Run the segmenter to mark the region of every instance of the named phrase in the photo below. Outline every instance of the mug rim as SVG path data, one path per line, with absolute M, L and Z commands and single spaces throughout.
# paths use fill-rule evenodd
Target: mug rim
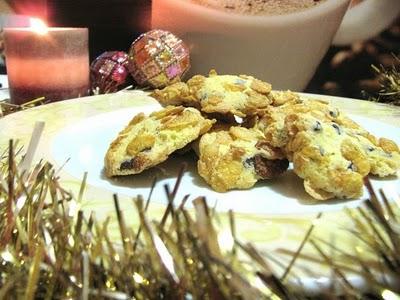
M 262 23 L 266 24 L 270 23 L 274 24 L 278 23 L 299 22 L 307 19 L 318 18 L 335 9 L 344 5 L 349 6 L 351 0 L 327 0 L 314 7 L 291 13 L 279 15 L 244 15 L 235 13 L 231 13 L 213 8 L 207 7 L 197 3 L 194 3 L 189 0 L 158 0 L 161 1 L 165 1 L 174 2 L 185 10 L 190 10 L 192 14 L 196 14 L 205 17 L 223 22 L 237 23 L 238 21 L 249 24 L 258 24 Z

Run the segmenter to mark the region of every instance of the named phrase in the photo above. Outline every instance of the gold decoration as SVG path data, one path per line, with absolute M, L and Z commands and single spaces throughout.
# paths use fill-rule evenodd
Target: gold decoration
M 7 115 L 11 113 L 23 110 L 34 107 L 40 105 L 46 104 L 45 97 L 40 97 L 33 100 L 32 100 L 20 105 L 9 103 L 9 99 L 3 100 L 0 101 L 0 117 Z
M 396 105 L 400 105 L 400 60 L 397 56 L 393 56 L 395 62 L 391 68 L 386 68 L 382 66 L 378 67 L 372 66 L 374 70 L 378 76 L 381 89 L 378 96 L 372 100 L 380 102 L 393 104 Z
M 42 160 L 31 167 L 31 160 L 44 124 L 37 124 L 26 154 L 11 140 L 8 148 L 0 154 L 0 298 L 5 299 L 194 299 L 297 299 L 308 297 L 307 290 L 294 288 L 290 285 L 292 269 L 298 260 L 306 261 L 311 258 L 302 255 L 301 250 L 306 243 L 314 247 L 318 255 L 310 259 L 331 266 L 336 292 L 322 290 L 315 298 L 340 296 L 344 298 L 359 299 L 368 296 L 377 299 L 400 295 L 400 209 L 397 202 L 389 203 L 382 190 L 383 203 L 379 202 L 368 180 L 366 184 L 371 196 L 362 207 L 347 211 L 355 226 L 347 231 L 364 244 L 352 253 L 345 252 L 332 242 L 313 236 L 312 231 L 319 222 L 313 222 L 298 250 L 291 254 L 291 260 L 281 278 L 271 269 L 269 259 L 253 245 L 237 240 L 234 213 L 230 212 L 230 230 L 228 236 L 232 241 L 229 247 L 222 247 L 215 224 L 219 215 L 208 206 L 205 199 L 199 196 L 194 202 L 194 213 L 189 211 L 182 205 L 175 207 L 174 203 L 185 166 L 181 171 L 173 188 L 166 187 L 166 196 L 169 203 L 161 221 L 151 221 L 146 212 L 150 198 L 146 202 L 139 196 L 134 202 L 140 223 L 138 228 L 127 227 L 116 194 L 114 200 L 121 238 L 120 242 L 111 239 L 108 230 L 109 219 L 98 221 L 93 213 L 86 217 L 76 203 L 84 199 L 86 173 L 77 198 L 63 188 L 53 166 Z M 346 273 L 350 270 L 363 278 L 369 287 L 368 291 L 359 289 L 348 280 Z M 342 254 L 346 261 L 338 261 L 327 254 L 326 246 Z

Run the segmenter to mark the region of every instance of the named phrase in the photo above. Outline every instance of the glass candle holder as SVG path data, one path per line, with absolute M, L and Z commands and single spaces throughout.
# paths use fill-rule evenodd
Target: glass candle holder
M 10 93 L 11 102 L 15 104 L 22 104 L 40 97 L 45 97 L 46 102 L 51 102 L 88 95 L 89 89 L 89 65 L 88 42 L 88 28 L 44 28 L 41 30 L 35 30 L 32 28 L 5 28 L 4 33 L 6 64 Z

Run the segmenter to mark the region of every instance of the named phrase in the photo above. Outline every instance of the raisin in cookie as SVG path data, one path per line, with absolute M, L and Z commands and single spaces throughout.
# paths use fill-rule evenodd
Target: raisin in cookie
M 135 116 L 124 130 L 120 132 L 118 136 L 111 144 L 105 156 L 105 171 L 107 176 L 137 174 L 166 160 L 171 153 L 182 148 L 209 130 L 215 121 L 206 119 L 201 115 L 199 111 L 193 108 L 187 108 L 180 106 L 175 107 L 169 106 L 160 111 L 154 112 L 147 117 L 142 113 Z
M 282 152 L 278 149 L 271 148 L 263 144 L 263 135 L 260 131 L 241 127 L 233 126 L 228 131 L 222 130 L 207 133 L 200 138 L 199 147 L 199 152 L 198 171 L 201 177 L 215 190 L 219 192 L 224 192 L 231 189 L 246 189 L 251 187 L 260 179 L 267 179 L 276 177 L 285 171 L 288 166 L 288 162 L 283 156 Z
M 223 115 L 228 114 L 243 117 L 254 114 L 260 109 L 266 108 L 273 100 L 269 95 L 271 91 L 271 85 L 253 77 L 244 75 L 237 76 L 233 75 L 217 75 L 216 71 L 211 71 L 208 77 L 197 75 L 188 80 L 187 83 L 179 82 L 171 85 L 161 90 L 155 90 L 151 95 L 163 105 L 179 105 L 196 107 L 207 113 L 214 113 Z

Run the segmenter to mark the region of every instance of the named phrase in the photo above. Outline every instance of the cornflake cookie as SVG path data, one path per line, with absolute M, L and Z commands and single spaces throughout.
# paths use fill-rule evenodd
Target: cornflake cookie
M 398 146 L 392 141 L 384 138 L 378 139 L 344 114 L 324 101 L 318 100 L 303 100 L 292 96 L 286 92 L 281 92 L 275 95 L 276 106 L 265 109 L 261 118 L 252 121 L 252 126 L 262 131 L 265 136 L 265 143 L 272 147 L 280 148 L 289 160 L 294 162 L 294 172 L 305 180 L 304 185 L 310 195 L 319 200 L 323 200 L 335 197 L 350 198 L 356 198 L 361 195 L 363 183 L 362 178 L 370 173 L 382 177 L 395 175 L 400 168 L 400 156 Z M 349 154 L 350 149 L 354 152 L 351 160 Z M 345 169 L 346 164 L 352 167 Z
M 287 155 L 293 163 L 294 170 L 297 175 L 304 179 L 304 187 L 309 194 L 320 201 L 336 197 L 343 198 L 357 198 L 362 195 L 363 177 L 372 174 L 383 177 L 395 174 L 400 167 L 400 155 L 398 146 L 392 141 L 384 138 L 378 139 L 353 122 L 349 122 L 346 118 L 339 118 L 337 121 L 317 118 L 312 113 L 296 114 L 286 116 L 285 125 L 288 131 L 289 141 L 286 147 Z
M 227 114 L 243 117 L 257 113 L 258 109 L 263 109 L 273 102 L 269 96 L 271 91 L 271 85 L 253 77 L 244 75 L 219 75 L 213 70 L 211 70 L 208 77 L 197 75 L 188 80 L 187 83 L 179 82 L 171 85 L 161 90 L 155 90 L 151 95 L 163 105 L 179 105 L 195 107 L 206 113 Z
M 346 126 L 342 127 L 343 131 L 350 136 L 359 144 L 366 155 L 370 166 L 370 174 L 376 175 L 380 177 L 386 177 L 391 175 L 395 175 L 400 168 L 400 152 L 399 148 L 395 142 L 389 139 L 383 138 L 377 138 L 365 130 L 360 127 L 358 128 L 347 128 Z
M 363 177 L 368 175 L 370 171 L 370 165 L 368 161 L 367 156 L 357 141 L 340 129 L 339 125 L 333 122 L 323 121 L 309 114 L 299 114 L 297 115 L 289 115 L 285 122 L 288 129 L 289 140 L 286 149 L 293 163 L 294 172 L 300 177 L 304 179 L 304 186 L 307 193 L 317 200 L 324 200 L 336 197 L 341 198 L 356 198 L 362 196 L 363 181 Z
M 263 143 L 263 134 L 258 130 L 232 126 L 228 131 L 222 130 L 207 133 L 200 138 L 199 147 L 199 152 L 198 171 L 201 177 L 215 190 L 219 192 L 224 192 L 231 189 L 246 189 L 251 187 L 260 179 L 268 179 L 276 177 L 285 171 L 288 166 L 288 162 L 284 157 L 280 150 L 269 147 Z
M 264 132 L 267 141 L 274 147 L 284 148 L 289 140 L 288 131 L 285 124 L 286 117 L 290 115 L 298 115 L 309 114 L 323 121 L 335 122 L 347 128 L 360 129 L 361 127 L 347 117 L 336 108 L 331 106 L 326 101 L 313 99 L 307 100 L 302 99 L 291 92 L 278 92 L 279 97 L 274 95 L 274 99 L 279 99 L 277 106 L 270 106 L 263 111 L 262 117 L 258 120 L 252 121 L 252 125 Z
M 105 171 L 107 176 L 137 174 L 166 160 L 171 153 L 182 148 L 209 130 L 215 121 L 206 119 L 202 116 L 198 110 L 191 108 L 168 106 L 160 111 L 154 112 L 147 117 L 142 113 L 135 116 L 124 130 L 120 132 L 118 136 L 111 144 L 105 156 Z

